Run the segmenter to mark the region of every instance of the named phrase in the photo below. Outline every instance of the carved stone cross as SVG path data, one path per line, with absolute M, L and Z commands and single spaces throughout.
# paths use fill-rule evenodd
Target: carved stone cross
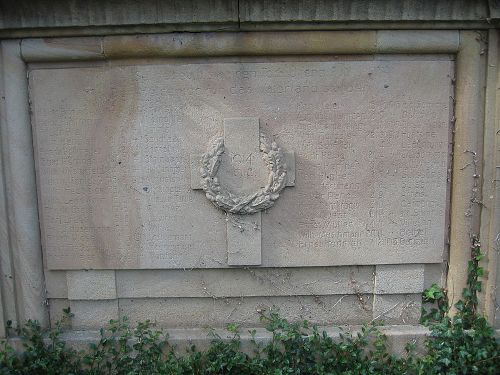
M 261 157 L 259 118 L 231 118 L 224 120 L 224 152 L 221 158 L 221 166 L 217 173 L 217 178 L 227 189 L 236 194 L 249 194 L 264 187 L 268 183 L 269 173 L 264 162 Z M 233 266 L 256 265 L 261 265 L 261 212 L 246 215 L 227 213 L 227 242 L 228 264 Z M 203 189 L 202 181 L 200 173 L 200 165 L 201 159 L 200 155 L 192 155 L 191 160 L 191 189 Z M 295 157 L 293 152 L 283 153 L 286 163 L 286 186 L 294 186 L 295 180 Z

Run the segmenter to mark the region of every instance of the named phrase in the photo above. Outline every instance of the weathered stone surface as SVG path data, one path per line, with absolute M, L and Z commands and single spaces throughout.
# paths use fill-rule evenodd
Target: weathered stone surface
M 184 33 L 124 36 L 105 36 L 103 40 L 104 57 L 112 59 L 118 58 L 149 57 L 204 57 L 208 58 L 216 56 L 258 56 L 309 55 L 371 53 L 376 53 L 376 31 L 351 31 L 325 32 L 246 32 L 236 33 L 232 32 L 224 33 Z
M 224 134 L 224 150 L 218 175 L 228 189 L 238 194 L 249 194 L 265 186 L 267 179 L 268 172 L 263 161 L 260 156 L 260 127 L 258 118 L 228 118 L 223 120 Z
M 373 320 L 382 322 L 385 324 L 418 324 L 420 321 L 422 302 L 421 294 L 407 294 L 405 295 L 399 294 L 393 295 L 375 295 L 373 302 Z
M 456 313 L 454 303 L 462 298 L 462 290 L 467 286 L 467 271 L 470 251 L 464 250 L 469 248 L 472 234 L 479 233 L 481 220 L 479 215 L 483 207 L 479 204 L 470 204 L 480 199 L 475 190 L 478 178 L 482 172 L 482 165 L 483 133 L 476 130 L 484 128 L 484 106 L 485 68 L 487 64 L 484 52 L 486 47 L 484 34 L 471 31 L 461 31 L 460 35 L 461 47 L 460 52 L 457 56 L 456 69 L 457 80 L 455 93 L 456 99 L 455 113 L 456 119 L 454 128 L 453 175 L 451 188 L 450 215 L 448 274 L 447 282 L 448 298 L 451 303 L 451 314 Z M 474 166 L 474 156 L 478 159 L 477 164 L 478 172 Z
M 68 299 L 60 298 L 52 298 L 48 300 L 50 323 L 53 328 L 57 322 L 63 321 L 64 315 L 64 309 L 70 308 L 70 303 Z
M 250 215 L 234 215 L 228 214 L 227 217 L 226 233 L 227 237 L 227 247 L 228 253 L 227 258 L 227 262 L 229 266 L 261 265 L 262 261 L 261 247 L 262 237 L 262 216 L 261 211 Z
M 224 117 L 260 117 L 262 132 L 271 135 L 284 150 L 296 152 L 296 187 L 285 189 L 274 207 L 262 215 L 262 265 L 267 267 L 365 264 L 388 263 L 436 263 L 442 260 L 445 238 L 445 228 L 451 81 L 454 62 L 430 57 L 414 61 L 356 61 L 333 61 L 329 58 L 232 60 L 192 63 L 181 61 L 151 65 L 113 65 L 104 67 L 31 70 L 30 79 L 44 249 L 49 269 L 114 268 L 217 268 L 227 266 L 225 217 L 198 191 L 190 190 L 190 155 L 203 153 L 208 138 L 221 133 Z
M 190 158 L 191 164 L 191 188 L 195 190 L 199 190 L 203 189 L 202 182 L 200 178 L 200 161 L 203 155 L 197 155 L 193 154 Z M 284 152 L 285 161 L 287 166 L 287 181 L 286 186 L 290 187 L 295 186 L 295 154 L 292 150 L 292 152 Z
M 84 270 L 80 271 L 67 271 L 68 300 L 95 300 L 116 299 L 116 291 L 115 270 Z
M 68 294 L 67 277 L 65 271 L 57 271 L 45 270 L 44 274 L 45 278 L 45 286 L 47 293 L 47 298 L 68 298 Z
M 2 0 L 0 4 L 0 30 L 36 28 L 39 35 L 47 35 L 52 28 L 59 28 L 59 34 L 64 34 L 64 29 L 72 28 L 72 34 L 89 34 L 100 35 L 104 34 L 99 27 L 108 26 L 106 33 L 154 32 L 180 29 L 200 31 L 198 25 L 214 24 L 211 29 L 216 30 L 238 29 L 252 23 L 285 23 L 298 27 L 304 22 L 327 22 L 344 26 L 356 21 L 455 21 L 480 21 L 486 23 L 487 17 L 498 18 L 498 7 L 495 2 L 484 0 L 415 0 L 402 2 L 398 0 L 380 1 L 353 0 L 349 1 L 337 0 L 296 0 L 284 2 L 273 1 L 235 0 L 169 0 L 164 1 L 144 0 L 140 2 L 130 1 L 95 0 L 79 1 L 69 5 L 65 0 L 19 0 L 14 7 L 10 0 Z M 370 27 L 369 23 L 363 27 Z
M 102 42 L 102 38 L 96 37 L 86 37 L 84 38 L 47 38 L 23 39 L 21 42 L 21 48 L 23 60 L 28 61 L 32 60 L 43 61 L 49 61 L 60 60 L 69 61 L 96 60 L 104 58 Z
M 107 325 L 111 319 L 118 320 L 118 300 L 101 300 L 97 301 L 80 300 L 76 301 L 70 301 L 70 307 L 74 316 L 71 321 L 72 327 L 74 329 L 98 329 Z M 150 319 L 153 315 L 149 315 Z
M 420 264 L 410 264 L 406 265 L 377 265 L 375 272 L 375 285 L 374 294 L 398 294 L 403 293 L 407 294 L 414 293 L 421 293 L 424 288 L 424 265 Z
M 271 269 L 262 268 L 189 270 L 121 270 L 116 272 L 117 293 L 119 298 L 176 297 L 213 297 L 274 296 L 305 295 L 345 294 L 370 294 L 373 290 L 373 266 L 355 266 L 353 267 L 333 267 L 293 268 Z
M 270 2 L 263 0 L 240 0 L 240 19 L 242 23 L 248 22 L 319 21 L 330 21 L 341 22 L 367 20 L 374 21 L 413 20 L 417 21 L 464 20 L 478 19 L 488 17 L 488 1 L 474 1 L 460 0 L 456 1 L 444 0 L 434 0 L 402 1 L 398 0 L 370 1 L 356 0 L 352 1 L 330 0 L 295 0 L 284 2 Z
M 432 284 L 436 284 L 441 287 L 446 287 L 446 277 L 447 263 L 442 263 L 440 264 L 429 264 L 425 265 L 424 284 L 424 289 L 428 288 L 432 286 Z
M 428 328 L 421 325 L 402 325 L 384 326 L 378 328 L 387 336 L 387 348 L 388 352 L 401 357 L 408 355 L 406 348 L 408 344 L 414 345 L 416 355 L 424 355 L 428 352 L 425 347 L 425 342 L 430 334 L 430 332 Z
M 3 298 L 11 305 L 15 303 L 16 317 L 9 317 L 19 322 L 29 319 L 35 319 L 43 326 L 48 325 L 48 312 L 44 306 L 45 298 L 42 250 L 37 202 L 37 191 L 33 148 L 32 129 L 30 121 L 28 85 L 26 79 L 26 64 L 21 60 L 20 40 L 3 40 L 0 45 L 0 69 L 2 87 L 0 95 L 0 109 L 3 113 L 0 117 L 1 149 L 3 162 L 6 163 L 4 181 L 6 191 L 8 230 L 8 247 L 0 249 L 11 253 L 7 256 L 2 255 L 2 262 L 10 258 L 10 265 L 2 265 L 2 271 L 7 271 L 5 285 L 10 291 Z M 10 315 L 11 306 L 7 310 Z M 9 288 L 14 284 L 14 290 Z M 15 302 L 13 297 L 15 292 Z
M 238 8 L 236 0 L 198 0 L 166 1 L 144 0 L 139 3 L 132 1 L 104 1 L 98 0 L 78 1 L 69 5 L 65 0 L 56 0 L 46 1 L 42 0 L 22 1 L 14 6 L 10 0 L 2 0 L 0 4 L 0 29 L 17 28 L 66 27 L 73 27 L 109 25 L 145 25 L 159 23 L 163 24 L 168 23 L 176 24 L 181 23 L 207 23 L 238 22 Z
M 443 54 L 447 52 L 451 53 L 455 52 L 459 46 L 459 33 L 454 30 L 450 31 L 444 31 L 440 30 L 428 31 L 424 33 L 417 31 L 397 31 L 399 32 L 381 30 L 377 32 L 377 49 L 386 53 L 396 53 L 406 50 L 410 44 L 415 50 L 419 50 L 423 54 L 427 50 L 430 52 L 441 50 Z
M 139 299 L 119 299 L 120 314 L 129 317 L 131 322 L 141 321 L 153 318 L 162 326 L 169 327 L 193 327 L 200 326 L 201 321 L 206 327 L 225 327 L 228 322 L 233 322 L 249 327 L 263 325 L 259 320 L 259 312 L 268 311 L 274 307 L 278 307 L 282 317 L 292 320 L 308 319 L 312 322 L 324 325 L 337 324 L 362 324 L 370 321 L 372 317 L 372 297 L 368 295 L 336 295 L 332 296 L 262 297 L 228 298 L 193 298 Z

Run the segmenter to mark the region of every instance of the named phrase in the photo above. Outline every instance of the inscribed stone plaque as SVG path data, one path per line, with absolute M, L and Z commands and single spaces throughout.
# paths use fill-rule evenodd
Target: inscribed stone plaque
M 117 268 L 227 268 L 225 215 L 205 198 L 202 191 L 191 189 L 190 156 L 204 153 L 208 138 L 222 134 L 224 118 L 259 117 L 261 131 L 276 141 L 285 152 L 295 151 L 295 187 L 285 189 L 272 209 L 262 213 L 262 267 L 368 264 L 428 263 L 441 262 L 445 243 L 451 83 L 454 63 L 445 57 L 427 56 L 399 60 L 394 56 L 380 60 L 354 57 L 337 60 L 331 57 L 191 60 L 164 60 L 142 64 L 132 61 L 89 67 L 70 65 L 30 70 L 30 79 L 41 226 L 44 251 L 48 269 Z

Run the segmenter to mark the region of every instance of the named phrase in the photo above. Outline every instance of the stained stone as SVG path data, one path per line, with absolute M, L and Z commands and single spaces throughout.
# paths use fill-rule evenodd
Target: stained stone
M 174 59 L 144 63 L 124 60 L 107 65 L 74 65 L 33 67 L 29 74 L 43 250 L 48 269 L 145 269 L 228 268 L 227 253 L 226 216 L 207 200 L 202 191 L 191 189 L 191 156 L 204 153 L 209 138 L 222 134 L 224 118 L 255 117 L 260 118 L 260 130 L 273 139 L 287 152 L 295 152 L 295 187 L 284 189 L 273 208 L 262 214 L 261 265 L 265 267 L 295 267 L 369 264 L 440 263 L 445 246 L 451 110 L 450 100 L 454 63 L 444 56 L 423 55 L 412 58 L 386 56 L 381 60 L 352 57 L 323 57 L 223 58 L 199 60 Z

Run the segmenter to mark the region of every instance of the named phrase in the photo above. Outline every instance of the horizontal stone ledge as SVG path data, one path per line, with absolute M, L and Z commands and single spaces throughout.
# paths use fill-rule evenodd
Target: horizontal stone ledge
M 184 32 L 196 33 L 207 32 L 291 31 L 321 31 L 398 30 L 485 30 L 497 28 L 498 20 L 462 21 L 355 21 L 342 22 L 335 20 L 329 21 L 298 21 L 258 22 L 243 22 L 239 24 L 235 22 L 213 23 L 193 23 L 145 25 L 127 25 L 79 27 L 20 28 L 12 29 L 0 29 L 0 39 L 45 38 L 92 37 L 106 35 L 157 34 L 163 33 Z
M 312 267 L 298 268 L 259 268 L 189 269 L 184 270 L 174 269 L 154 270 L 148 269 L 142 270 L 46 271 L 46 287 L 49 299 L 96 300 L 122 298 L 141 298 L 214 297 L 218 298 L 229 297 L 252 297 L 302 295 L 321 295 L 328 294 L 335 295 L 363 293 L 370 294 L 397 294 L 420 293 L 433 283 L 441 284 L 442 264 L 395 264 L 393 265 Z M 90 289 L 79 281 L 74 275 L 88 275 L 98 287 Z M 108 280 L 105 276 L 116 271 L 116 289 L 114 276 Z
M 459 31 L 442 30 L 328 31 L 315 31 L 237 32 L 179 33 L 128 35 L 117 35 L 101 37 L 47 38 L 26 39 L 22 41 L 21 49 L 24 62 L 35 62 L 92 60 L 157 57 L 194 57 L 251 56 L 303 55 L 402 53 L 453 53 L 459 50 Z
M 286 2 L 259 0 L 239 0 L 239 19 L 241 23 L 252 22 L 287 21 L 291 22 L 310 21 L 333 21 L 337 22 L 358 21 L 419 21 L 470 20 L 483 20 L 495 13 L 495 2 L 481 0 L 471 1 L 423 0 L 408 0 L 404 1 L 396 0 L 377 1 L 355 0 L 346 1 L 330 0 L 290 1 Z
M 117 294 L 119 298 L 171 297 L 233 297 L 311 295 L 338 294 L 372 293 L 374 282 L 374 266 L 354 266 L 352 267 L 323 267 L 301 268 L 255 268 L 233 269 L 181 270 L 122 270 L 116 271 Z
M 260 312 L 273 310 L 278 306 L 282 315 L 289 320 L 296 320 L 309 319 L 314 323 L 322 325 L 345 324 L 361 324 L 369 322 L 373 319 L 386 324 L 418 324 L 421 313 L 421 293 L 414 294 L 374 295 L 369 294 L 341 295 L 305 295 L 283 296 L 212 298 L 149 298 L 119 299 L 119 315 L 127 316 L 134 322 L 153 318 L 166 327 L 174 327 L 178 325 L 185 327 L 196 327 L 202 325 L 222 327 L 229 322 L 234 322 L 245 325 L 258 325 Z
M 230 340 L 234 335 L 225 329 L 212 329 L 190 328 L 186 329 L 178 328 L 164 330 L 169 335 L 168 342 L 175 347 L 175 352 L 181 355 L 194 344 L 198 350 L 206 350 L 213 339 L 209 335 L 210 332 L 217 334 L 223 341 Z M 405 355 L 405 343 L 414 342 L 417 344 L 417 349 L 423 349 L 423 343 L 426 337 L 430 335 L 429 329 L 421 325 L 394 325 L 379 327 L 379 330 L 387 336 L 387 346 L 390 353 L 397 355 Z M 100 341 L 100 332 L 96 330 L 70 330 L 63 333 L 60 337 L 66 344 L 78 350 L 83 350 L 87 349 L 89 344 Z M 264 328 L 258 327 L 250 327 L 246 328 L 240 328 L 241 350 L 249 354 L 253 353 L 254 346 L 252 342 L 253 338 L 258 344 L 267 344 L 272 338 L 272 334 Z M 320 332 L 325 331 L 329 336 L 336 340 L 340 340 L 340 334 L 350 334 L 354 336 L 361 332 L 361 326 L 336 327 L 329 326 L 325 327 L 319 327 Z M 9 343 L 17 349 L 21 350 L 23 349 L 21 340 L 17 337 L 7 339 Z M 255 330 L 254 336 L 249 333 L 253 330 Z M 497 335 L 500 335 L 500 331 L 497 331 Z M 50 338 L 46 338 L 47 344 Z
M 73 61 L 96 60 L 104 59 L 102 43 L 102 37 L 75 37 L 73 38 L 49 38 L 23 39 L 21 42 L 21 51 L 22 59 L 26 62 L 67 61 Z
M 101 26 L 114 26 L 188 24 L 219 22 L 247 23 L 252 22 L 318 22 L 323 21 L 341 23 L 365 21 L 370 22 L 384 21 L 391 22 L 403 21 L 426 22 L 461 21 L 484 21 L 488 18 L 498 18 L 498 9 L 494 1 L 481 0 L 471 1 L 430 0 L 380 1 L 353 0 L 349 1 L 336 0 L 280 1 L 252 0 L 185 0 L 181 2 L 148 0 L 137 1 L 109 0 L 77 2 L 69 7 L 67 1 L 58 0 L 17 0 L 14 6 L 4 6 L 0 15 L 0 29 L 65 28 L 71 27 L 82 28 Z
M 131 322 L 143 321 L 148 319 L 156 321 L 161 326 L 167 328 L 194 328 L 202 326 L 207 327 L 225 327 L 230 321 L 244 326 L 263 326 L 259 318 L 261 313 L 274 310 L 278 307 L 281 316 L 291 321 L 309 320 L 313 323 L 320 325 L 344 325 L 361 324 L 369 322 L 373 319 L 372 308 L 373 296 L 364 294 L 360 295 L 295 296 L 284 296 L 229 298 L 151 298 L 119 299 L 119 316 L 127 316 Z M 83 301 L 86 303 L 95 301 Z
M 405 345 L 410 342 L 415 342 L 419 353 L 423 348 L 424 339 L 430 335 L 430 331 L 425 327 L 421 325 L 395 325 L 389 326 L 379 327 L 379 330 L 387 336 L 387 348 L 390 353 L 396 355 L 405 355 Z M 207 350 L 212 339 L 207 335 L 211 330 L 225 341 L 230 340 L 234 335 L 224 329 L 217 329 L 213 330 L 205 329 L 172 329 L 167 331 L 169 335 L 169 343 L 175 346 L 176 353 L 183 354 L 193 344 L 200 350 Z M 263 328 L 257 327 L 255 328 L 241 328 L 239 331 L 241 342 L 241 350 L 251 355 L 255 347 L 252 342 L 253 338 L 259 344 L 266 344 L 272 340 L 272 333 Z M 319 332 L 325 332 L 336 341 L 340 341 L 340 335 L 350 334 L 355 337 L 362 332 L 360 325 L 353 326 L 335 327 L 330 326 L 324 327 L 319 327 Z M 249 333 L 255 329 L 255 336 Z
M 408 49 L 412 53 L 454 53 L 458 51 L 460 42 L 458 31 L 431 30 L 425 31 L 405 30 L 407 31 L 385 30 L 381 30 L 377 32 L 377 53 L 408 53 Z
M 484 30 L 497 28 L 497 22 L 477 21 L 393 21 L 351 21 L 345 22 L 334 20 L 330 21 L 302 21 L 240 22 L 238 30 L 242 31 L 320 31 L 377 30 L 390 30 L 399 31 L 404 30 L 411 31 L 448 30 L 452 31 L 463 30 Z
M 194 57 L 217 56 L 246 56 L 321 54 L 338 54 L 375 53 L 376 31 L 361 31 L 315 32 L 303 31 L 305 32 L 253 32 L 231 33 L 171 34 L 128 36 L 110 36 L 104 38 L 104 53 L 107 58 L 121 58 L 146 56 L 151 57 Z

